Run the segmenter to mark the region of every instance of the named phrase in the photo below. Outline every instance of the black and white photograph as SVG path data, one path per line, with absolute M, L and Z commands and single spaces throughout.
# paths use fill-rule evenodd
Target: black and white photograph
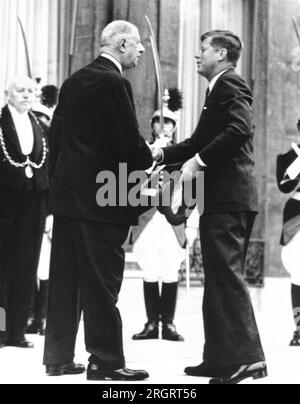
M 0 0 L 0 385 L 78 385 L 97 386 L 97 399 L 134 402 L 145 399 L 198 400 L 202 394 L 201 385 L 255 385 L 300 384 L 300 182 L 300 0 Z

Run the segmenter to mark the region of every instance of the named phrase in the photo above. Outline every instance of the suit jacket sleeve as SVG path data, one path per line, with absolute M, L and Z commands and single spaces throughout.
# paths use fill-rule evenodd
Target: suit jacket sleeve
M 152 166 L 153 161 L 151 152 L 140 132 L 135 110 L 131 87 L 130 83 L 125 78 L 120 78 L 119 80 L 115 80 L 112 84 L 109 98 L 106 102 L 108 116 L 111 117 L 110 130 L 108 141 L 113 154 L 119 162 L 126 162 L 131 169 L 142 170 L 147 169 Z
M 164 158 L 163 163 L 170 164 L 172 164 L 180 162 L 184 162 L 194 157 L 198 150 L 197 145 L 194 141 L 194 137 L 192 137 L 180 143 L 163 149 L 164 154 Z
M 226 77 L 222 81 L 220 89 L 220 103 L 224 118 L 225 123 L 223 132 L 218 135 L 214 140 L 201 150 L 199 151 L 199 155 L 206 165 L 209 166 L 219 161 L 227 158 L 234 154 L 238 148 L 239 148 L 253 137 L 252 108 L 253 99 L 250 91 L 246 85 L 241 81 L 240 84 L 234 77 L 234 83 L 230 77 Z
M 201 119 L 191 138 L 179 144 L 164 150 L 165 160 L 166 163 L 172 163 L 178 161 L 185 161 L 191 158 L 198 153 L 201 159 L 208 167 L 219 161 L 232 155 L 240 146 L 248 141 L 253 136 L 252 115 L 252 96 L 250 91 L 246 85 L 241 80 L 237 80 L 236 76 L 233 78 L 229 77 L 221 77 L 222 82 L 219 85 L 218 94 L 215 95 L 219 104 L 224 121 L 224 130 L 209 143 L 203 146 L 201 144 L 201 129 L 202 131 Z

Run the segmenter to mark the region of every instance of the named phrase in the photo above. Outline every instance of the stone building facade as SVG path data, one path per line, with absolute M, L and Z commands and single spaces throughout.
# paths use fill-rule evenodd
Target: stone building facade
M 89 62 L 98 55 L 100 34 L 105 25 L 115 19 L 126 19 L 138 25 L 147 51 L 138 68 L 127 74 L 133 85 L 141 130 L 146 138 L 150 137 L 149 122 L 157 103 L 157 92 L 153 62 L 145 19 L 145 14 L 151 19 L 157 38 L 166 88 L 178 86 L 184 97 L 184 109 L 181 115 L 179 135 L 180 141 L 190 135 L 199 117 L 206 86 L 205 81 L 196 74 L 194 56 L 199 46 L 200 33 L 209 29 L 228 28 L 240 34 L 245 44 L 245 51 L 239 70 L 253 88 L 255 99 L 254 113 L 256 129 L 255 143 L 260 201 L 260 212 L 253 237 L 264 244 L 265 274 L 277 276 L 285 275 L 280 262 L 280 248 L 279 244 L 282 210 L 285 199 L 277 190 L 275 178 L 276 155 L 288 149 L 292 141 L 297 141 L 296 123 L 300 116 L 300 72 L 291 67 L 297 56 L 294 49 L 299 46 L 292 24 L 292 17 L 297 19 L 300 27 L 300 0 L 9 0 L 0 0 L 0 57 L 3 62 L 0 68 L 0 102 L 4 102 L 4 84 L 13 74 L 26 72 L 23 50 L 16 17 L 21 17 L 27 33 L 34 77 L 42 77 L 43 81 L 60 85 L 69 74 Z M 70 48 L 74 49 L 73 56 L 69 56 Z

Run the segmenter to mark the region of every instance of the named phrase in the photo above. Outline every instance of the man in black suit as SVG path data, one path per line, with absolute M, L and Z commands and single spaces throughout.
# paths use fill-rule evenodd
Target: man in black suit
M 6 332 L 0 332 L 0 346 L 13 346 L 21 348 L 32 348 L 33 344 L 25 339 L 25 332 L 35 285 L 41 245 L 47 210 L 47 200 L 49 187 L 48 164 L 48 147 L 45 128 L 33 114 L 30 110 L 35 99 L 35 83 L 27 77 L 16 77 L 10 84 L 7 91 L 8 103 L 1 111 L 0 126 L 0 306 L 6 310 Z
M 138 216 L 136 209 L 119 205 L 100 207 L 95 200 L 100 186 L 95 182 L 99 172 L 110 171 L 119 179 L 119 163 L 127 163 L 128 172 L 147 169 L 153 164 L 151 152 L 139 132 L 131 86 L 128 80 L 121 75 L 123 71 L 137 66 L 139 58 L 145 52 L 137 27 L 125 21 L 116 21 L 106 26 L 101 38 L 101 56 L 66 80 L 61 89 L 59 101 L 50 132 L 53 149 L 51 167 L 54 176 L 50 200 L 50 208 L 54 215 L 53 241 L 50 271 L 50 288 L 44 359 L 47 375 L 75 374 L 84 372 L 84 367 L 73 363 L 75 343 L 81 313 L 83 309 L 86 350 L 91 354 L 87 374 L 88 380 L 102 380 L 106 379 L 132 381 L 146 379 L 149 375 L 144 371 L 128 370 L 125 366 L 123 349 L 121 316 L 116 306 L 123 278 L 125 255 L 122 246 L 126 239 L 131 225 L 137 224 Z
M 242 44 L 239 38 L 229 31 L 213 31 L 203 34 L 200 54 L 196 57 L 199 74 L 208 79 L 209 83 L 205 105 L 198 125 L 191 138 L 182 143 L 166 149 L 153 151 L 153 159 L 167 163 L 190 160 L 185 167 L 185 172 L 201 170 L 205 169 L 205 202 L 204 213 L 200 220 L 200 230 L 205 278 L 205 288 L 203 308 L 205 334 L 204 361 L 200 366 L 187 368 L 186 373 L 193 376 L 212 377 L 211 384 L 235 384 L 249 377 L 260 378 L 267 374 L 265 360 L 249 294 L 243 280 L 244 265 L 250 237 L 258 207 L 254 169 L 252 107 L 253 100 L 251 91 L 245 82 L 234 70 L 242 51 Z

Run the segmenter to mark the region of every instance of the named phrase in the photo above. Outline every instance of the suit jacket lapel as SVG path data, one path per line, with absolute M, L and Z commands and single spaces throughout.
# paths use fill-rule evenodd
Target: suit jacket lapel
M 134 110 L 135 111 L 136 111 L 135 104 L 134 100 L 131 86 L 129 82 L 128 83 L 126 86 L 129 98 L 131 102 L 132 106 Z
M 21 148 L 18 135 L 10 112 L 7 106 L 5 106 L 2 111 L 1 126 L 4 135 L 4 139 L 6 143 L 10 143 L 10 144 L 15 150 L 20 157 L 20 162 L 24 161 L 24 155 Z M 40 157 L 42 150 L 43 144 L 42 140 L 43 134 L 41 127 L 37 123 L 35 119 L 32 115 L 32 113 L 28 113 L 32 124 L 34 139 L 34 144 L 33 149 L 31 155 L 31 159 L 35 162 Z
M 234 71 L 234 67 L 230 68 L 225 72 L 221 75 L 215 84 L 211 92 L 207 101 L 206 106 L 212 101 L 214 97 L 217 92 L 223 77 L 225 77 L 227 73 Z
M 42 151 L 43 145 L 42 138 L 43 140 L 43 133 L 41 128 L 37 123 L 35 117 L 33 117 L 32 113 L 28 113 L 32 124 L 34 139 L 34 146 L 31 155 L 31 159 L 36 163 L 38 163 L 37 159 L 40 157 Z
M 23 156 L 17 132 L 10 112 L 7 105 L 3 109 L 2 114 L 1 125 L 4 136 L 4 140 L 12 145 L 20 156 Z

